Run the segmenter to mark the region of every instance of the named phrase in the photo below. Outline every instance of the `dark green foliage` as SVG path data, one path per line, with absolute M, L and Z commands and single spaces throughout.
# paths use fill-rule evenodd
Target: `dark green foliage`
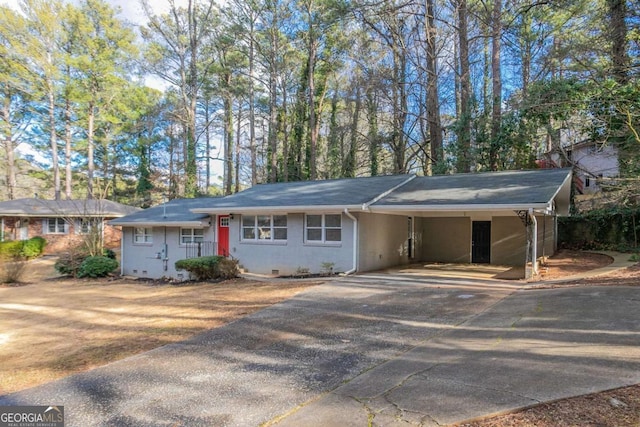
M 29 258 L 34 258 L 40 256 L 43 252 L 46 244 L 46 240 L 39 236 L 37 236 L 25 241 L 24 241 L 22 249 L 22 256 Z
M 58 259 L 54 265 L 55 270 L 59 273 L 63 275 L 67 275 L 77 277 L 80 268 L 87 255 L 78 253 L 70 253 L 63 255 Z
M 103 256 L 114 260 L 116 259 L 116 255 L 114 251 L 110 249 L 106 248 L 104 248 L 103 251 Z
M 78 271 L 77 277 L 81 278 L 86 277 L 94 278 L 107 276 L 111 273 L 118 267 L 118 263 L 116 260 L 103 256 L 89 256 L 84 259 Z
M 614 209 L 602 209 L 591 211 L 587 213 L 559 219 L 559 243 L 565 247 L 588 250 L 592 249 L 628 251 L 639 247 L 640 241 L 640 208 L 616 208 Z
M 186 270 L 197 280 L 204 280 L 227 279 L 237 277 L 239 273 L 237 261 L 219 256 L 210 256 L 206 257 L 194 258 L 180 260 L 176 261 L 175 266 L 177 270 Z
M 9 258 L 17 258 L 21 256 L 24 243 L 25 241 L 17 240 L 10 241 L 0 242 L 0 257 Z

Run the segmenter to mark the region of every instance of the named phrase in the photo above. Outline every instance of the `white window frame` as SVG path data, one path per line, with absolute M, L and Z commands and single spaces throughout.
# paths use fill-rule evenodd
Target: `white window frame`
M 85 235 L 91 233 L 95 226 L 101 228 L 101 221 L 96 218 L 80 218 L 76 220 L 74 228 L 76 234 Z M 82 229 L 86 224 L 86 230 Z
M 50 218 L 45 218 L 44 222 L 44 230 L 45 234 L 54 235 L 63 235 L 68 234 L 69 230 L 68 223 L 64 218 L 56 217 L 48 217 Z M 52 221 L 54 222 L 54 231 L 52 231 L 50 226 Z M 60 231 L 60 225 L 62 225 L 62 231 Z
M 133 232 L 133 245 L 148 245 L 153 243 L 153 229 L 150 227 L 134 227 Z
M 200 243 L 204 242 L 204 237 L 205 233 L 203 228 L 180 228 L 179 245 L 187 245 L 196 243 Z
M 241 219 L 240 234 L 241 232 L 241 241 L 246 242 L 286 242 L 288 238 L 288 216 L 286 215 L 243 215 Z M 275 219 L 280 219 L 284 218 L 284 226 L 280 221 L 277 225 Z M 245 237 L 248 235 L 244 232 L 252 232 L 253 237 Z M 281 237 L 277 238 L 276 234 L 282 235 L 284 231 L 284 238 Z M 248 223 L 248 218 L 253 218 L 252 224 Z
M 342 243 L 342 214 L 305 214 L 304 225 L 304 234 L 305 242 L 311 244 L 317 244 L 338 245 Z M 327 240 L 327 231 L 334 231 L 339 229 L 340 233 L 340 240 Z M 327 226 L 327 217 L 338 217 L 340 221 L 340 225 L 338 227 L 334 226 Z M 309 226 L 309 217 L 320 217 L 321 219 L 320 225 Z M 320 231 L 320 239 L 309 239 L 309 233 L 312 230 Z

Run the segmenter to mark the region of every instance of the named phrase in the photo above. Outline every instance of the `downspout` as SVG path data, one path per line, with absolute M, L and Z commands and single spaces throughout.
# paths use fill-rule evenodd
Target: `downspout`
M 353 232 L 353 262 L 352 265 L 354 266 L 343 274 L 348 275 L 355 273 L 357 270 L 358 264 L 357 266 L 358 256 L 357 258 L 358 252 L 358 243 L 359 239 L 358 228 L 358 219 L 349 212 L 348 208 L 344 208 L 344 214 L 352 220 L 354 225 Z
M 121 276 L 124 276 L 124 266 L 123 259 L 124 251 L 125 231 L 125 226 L 121 227 L 120 256 L 120 272 Z
M 532 226 L 533 230 L 532 235 L 532 246 L 531 250 L 532 254 L 532 271 L 533 275 L 538 275 L 537 262 L 537 245 L 538 235 L 537 221 L 532 208 L 528 211 L 532 221 Z

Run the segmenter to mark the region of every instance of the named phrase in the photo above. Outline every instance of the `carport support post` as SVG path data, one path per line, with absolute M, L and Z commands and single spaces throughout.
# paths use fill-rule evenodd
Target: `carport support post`
M 534 214 L 532 209 L 529 210 L 529 215 L 531 219 L 532 234 L 531 239 L 532 240 L 531 251 L 532 273 L 534 276 L 538 274 L 537 263 L 537 241 L 538 233 L 537 220 Z

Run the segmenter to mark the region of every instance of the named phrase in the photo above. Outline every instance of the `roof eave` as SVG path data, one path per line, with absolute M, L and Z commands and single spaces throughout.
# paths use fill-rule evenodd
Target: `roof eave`
M 240 206 L 232 207 L 210 208 L 200 208 L 192 209 L 191 212 L 198 214 L 198 213 L 209 214 L 240 214 L 269 213 L 313 212 L 331 212 L 344 211 L 344 209 L 353 210 L 361 210 L 363 206 L 361 203 L 357 205 L 311 205 L 277 206 Z
M 458 212 L 462 211 L 466 212 L 491 211 L 519 211 L 532 209 L 537 211 L 542 210 L 547 211 L 551 208 L 550 203 L 525 203 L 521 204 L 459 204 L 437 205 L 420 204 L 412 205 L 374 205 L 369 207 L 370 211 L 375 213 L 411 211 L 412 212 Z
M 112 225 L 118 226 L 133 227 L 186 227 L 197 228 L 211 226 L 210 221 L 142 221 L 121 221 L 116 220 L 108 222 Z

